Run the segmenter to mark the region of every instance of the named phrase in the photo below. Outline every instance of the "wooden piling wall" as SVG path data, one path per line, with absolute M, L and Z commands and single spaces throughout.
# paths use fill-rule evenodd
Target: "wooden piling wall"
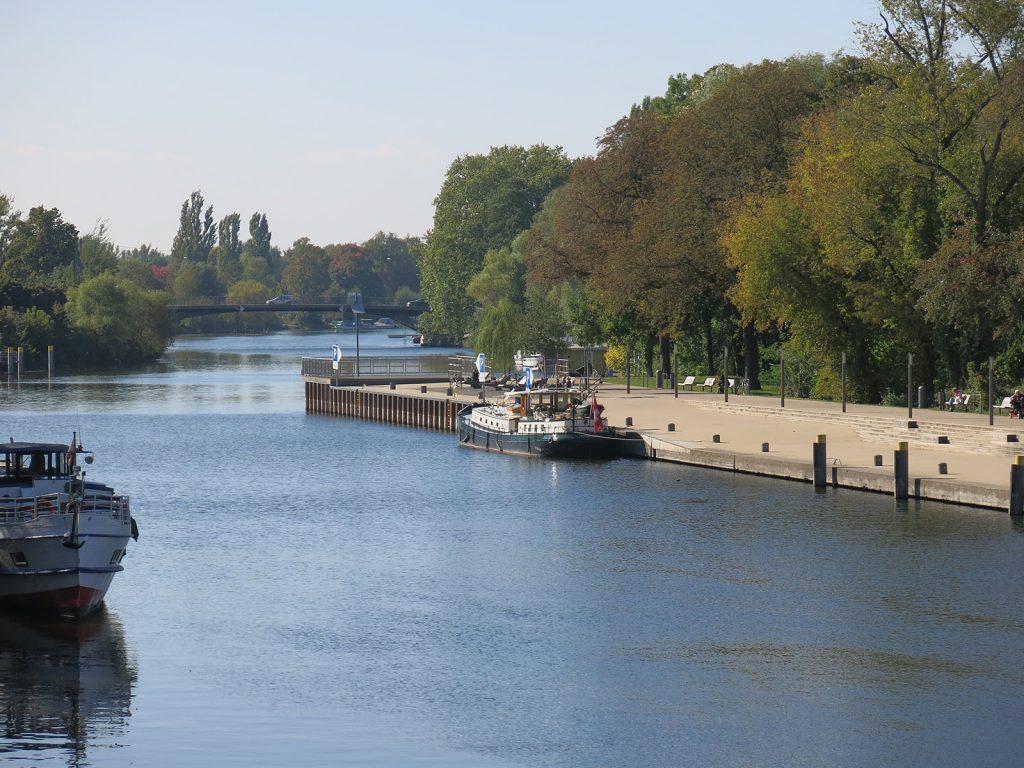
M 452 432 L 457 431 L 457 414 L 464 405 L 451 399 L 421 394 L 411 394 L 394 391 L 369 390 L 359 387 L 332 387 L 327 383 L 307 380 L 305 384 L 306 412 L 311 414 L 350 417 L 399 425 Z

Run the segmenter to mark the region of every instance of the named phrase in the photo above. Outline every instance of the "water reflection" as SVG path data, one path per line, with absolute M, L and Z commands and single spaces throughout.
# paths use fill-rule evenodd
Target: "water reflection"
M 332 342 L 341 345 L 346 356 L 354 355 L 352 340 L 335 334 L 306 334 L 288 332 L 263 336 L 207 337 L 196 336 L 179 339 L 158 362 L 129 369 L 59 375 L 52 378 L 37 373 L 19 378 L 0 378 L 0 408 L 25 411 L 42 410 L 67 413 L 115 411 L 140 414 L 165 413 L 261 413 L 281 411 L 302 412 L 304 405 L 300 374 L 302 356 L 329 356 Z M 423 365 L 446 371 L 448 355 L 461 350 L 449 349 L 421 349 L 379 333 L 376 340 L 363 345 L 363 356 L 415 356 L 423 359 Z
M 3 721 L 0 736 L 0 759 L 33 762 L 60 757 L 70 766 L 86 766 L 91 764 L 87 756 L 87 746 L 106 742 L 105 746 L 113 746 L 127 731 L 133 688 L 137 678 L 137 666 L 129 659 L 122 627 L 117 618 L 102 608 L 98 614 L 79 622 L 33 619 L 0 615 L 0 715 Z

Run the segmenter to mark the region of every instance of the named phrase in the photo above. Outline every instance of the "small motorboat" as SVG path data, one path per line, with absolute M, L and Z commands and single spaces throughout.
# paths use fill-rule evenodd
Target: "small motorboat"
M 115 573 L 122 571 L 129 539 L 138 539 L 138 528 L 131 515 L 128 496 L 116 495 L 108 485 L 86 480 L 86 472 L 77 464 L 80 456 L 90 465 L 94 457 L 73 441 L 69 444 L 22 442 L 0 443 L 0 605 L 35 611 L 81 617 L 100 607 Z

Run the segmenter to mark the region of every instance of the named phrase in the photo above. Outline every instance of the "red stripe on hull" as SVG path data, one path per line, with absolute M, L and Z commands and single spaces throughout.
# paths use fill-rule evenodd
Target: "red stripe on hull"
M 55 613 L 65 615 L 84 616 L 96 610 L 102 604 L 105 592 L 85 586 L 74 586 L 37 592 L 0 597 L 0 604 L 12 606 L 22 610 L 40 613 Z

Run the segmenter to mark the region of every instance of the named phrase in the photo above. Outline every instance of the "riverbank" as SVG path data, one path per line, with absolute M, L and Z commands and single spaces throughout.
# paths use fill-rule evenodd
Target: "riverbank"
M 672 390 L 604 385 L 598 396 L 611 426 L 630 426 L 644 435 L 652 459 L 805 482 L 813 481 L 813 446 L 823 434 L 825 442 L 826 486 L 895 494 L 894 454 L 899 443 L 906 443 L 908 453 L 909 497 L 1007 511 L 1010 503 L 1010 472 L 1016 456 L 1024 454 L 1024 443 L 1019 442 L 1018 429 L 1024 434 L 1024 423 L 997 415 L 991 427 L 985 414 L 918 409 L 910 419 L 905 408 L 848 404 L 844 414 L 839 403 L 788 399 L 784 408 L 778 401 L 754 396 L 730 395 L 727 403 L 721 395 L 698 392 L 680 392 L 677 398 Z M 446 385 L 367 386 L 361 389 L 378 400 L 391 397 L 467 403 L 479 399 L 479 390 L 457 389 L 449 399 Z M 412 424 L 393 417 L 378 419 Z

